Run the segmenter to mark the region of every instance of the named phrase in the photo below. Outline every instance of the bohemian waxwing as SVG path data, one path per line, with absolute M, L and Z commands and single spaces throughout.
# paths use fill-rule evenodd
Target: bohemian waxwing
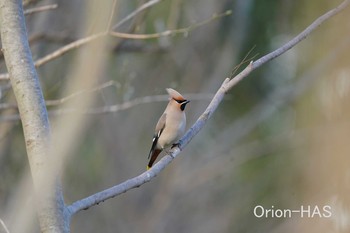
M 169 102 L 164 112 L 158 121 L 156 126 L 151 149 L 149 153 L 148 159 L 150 159 L 147 168 L 147 170 L 151 168 L 153 164 L 162 150 L 177 142 L 184 133 L 186 125 L 186 116 L 184 111 L 186 106 L 190 101 L 185 99 L 180 93 L 170 88 L 166 88 L 167 91 L 170 97 Z

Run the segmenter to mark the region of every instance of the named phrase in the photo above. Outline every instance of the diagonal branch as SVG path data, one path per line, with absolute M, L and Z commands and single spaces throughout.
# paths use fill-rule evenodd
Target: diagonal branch
M 178 147 L 175 147 L 165 156 L 149 170 L 137 176 L 117 185 L 75 202 L 68 206 L 69 213 L 73 215 L 79 211 L 87 209 L 108 199 L 119 195 L 126 192 L 131 189 L 136 188 L 148 182 L 162 171 L 181 151 L 192 139 L 193 137 L 197 135 L 211 117 L 223 99 L 225 94 L 239 82 L 250 74 L 254 70 L 284 53 L 304 39 L 309 35 L 322 23 L 343 10 L 349 5 L 350 0 L 345 0 L 337 7 L 329 11 L 317 19 L 303 31 L 289 42 L 272 52 L 266 55 L 254 62 L 251 62 L 244 70 L 234 77 L 226 78 L 205 111 L 204 112 L 182 138 Z
M 298 35 L 291 40 L 283 46 L 268 54 L 255 61 L 253 65 L 253 70 L 259 67 L 265 63 L 279 56 L 287 51 L 293 47 L 308 36 L 308 35 L 325 21 L 337 14 L 343 10 L 349 5 L 350 1 L 348 0 L 344 0 L 342 3 L 335 8 L 331 10 L 330 10 L 323 15 L 319 17 L 311 24 L 306 28 Z
M 120 21 L 115 25 L 114 25 L 112 29 L 114 30 L 118 28 L 130 20 L 143 11 L 152 6 L 159 3 L 160 2 L 164 0 L 151 0 L 142 5 L 134 11 L 132 12 Z

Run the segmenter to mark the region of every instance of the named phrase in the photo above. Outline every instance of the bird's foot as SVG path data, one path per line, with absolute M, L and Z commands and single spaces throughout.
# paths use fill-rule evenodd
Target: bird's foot
M 178 142 L 173 144 L 171 148 L 172 150 L 174 147 L 178 147 L 180 150 L 181 151 L 182 151 L 181 144 L 182 146 L 182 142 L 180 139 Z
M 171 150 L 173 148 L 172 146 L 170 150 L 164 149 L 165 153 L 169 155 L 173 158 L 174 158 L 173 153 Z

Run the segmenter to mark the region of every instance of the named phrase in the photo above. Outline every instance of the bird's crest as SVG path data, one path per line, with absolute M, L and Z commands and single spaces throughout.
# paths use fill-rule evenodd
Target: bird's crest
M 166 90 L 171 98 L 176 99 L 174 100 L 181 101 L 186 99 L 180 94 L 180 93 L 175 90 L 171 88 L 166 88 Z

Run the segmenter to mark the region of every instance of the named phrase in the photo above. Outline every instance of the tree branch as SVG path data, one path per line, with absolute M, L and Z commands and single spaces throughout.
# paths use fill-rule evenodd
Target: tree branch
M 158 38 L 168 36 L 172 36 L 178 34 L 183 34 L 186 36 L 191 31 L 212 21 L 232 14 L 232 11 L 229 10 L 219 14 L 215 14 L 210 18 L 203 21 L 199 23 L 183 28 L 176 29 L 172 30 L 168 30 L 161 32 L 157 33 L 145 34 L 134 34 L 117 32 L 113 31 L 109 32 L 110 35 L 120 38 L 127 39 L 141 40 Z
M 42 58 L 37 60 L 35 63 L 35 67 L 38 67 L 52 60 L 57 58 L 70 51 L 73 49 L 79 48 L 79 47 L 104 36 L 108 35 L 108 32 L 102 32 L 100 33 L 91 35 L 81 39 L 75 41 L 67 45 L 62 47 L 51 53 Z M 132 12 L 120 21 L 114 26 L 113 25 L 113 29 L 117 29 L 118 28 L 141 12 L 150 7 L 158 3 L 163 0 L 152 0 L 142 5 L 134 11 Z M 10 78 L 8 73 L 2 73 L 4 74 L 0 74 L 0 81 L 3 80 L 7 80 Z
M 34 67 L 38 67 L 50 61 L 59 57 L 73 49 L 78 48 L 83 45 L 95 40 L 101 37 L 106 35 L 106 31 L 102 33 L 96 34 L 77 40 L 69 44 L 64 46 L 49 54 L 37 60 L 34 65 L 36 66 Z M 5 74 L 0 74 L 0 80 L 8 80 L 9 78 L 9 74 L 7 73 L 3 73 Z
M 262 57 L 253 63 L 253 70 L 259 67 L 265 63 L 279 56 L 296 45 L 297 44 L 304 39 L 313 31 L 325 21 L 337 14 L 343 10 L 349 5 L 350 1 L 348 0 L 344 0 L 342 3 L 335 8 L 329 11 L 323 15 L 318 18 L 311 24 L 298 35 L 291 40 L 283 46 L 276 50 Z
M 26 15 L 30 15 L 38 12 L 46 11 L 55 9 L 59 6 L 56 4 L 50 4 L 52 5 L 48 5 L 37 7 L 24 10 L 24 14 Z
M 106 31 L 110 31 L 111 26 L 112 22 L 115 12 L 116 7 L 117 5 L 117 1 L 119 0 L 114 0 L 111 11 L 108 22 L 106 29 Z
M 79 47 L 104 36 L 110 35 L 118 38 L 139 40 L 152 39 L 167 36 L 172 36 L 176 34 L 182 34 L 187 35 L 189 32 L 214 20 L 230 15 L 232 13 L 230 10 L 225 12 L 218 14 L 213 15 L 212 17 L 196 24 L 183 28 L 171 30 L 164 31 L 164 32 L 148 34 L 134 34 L 117 32 L 111 31 L 107 31 L 91 35 L 73 42 L 60 48 L 57 50 L 39 59 L 35 63 L 35 67 L 39 67 L 44 64 L 63 55 L 73 49 L 79 48 Z M 131 16 L 134 17 L 136 12 L 138 13 L 155 4 L 159 2 L 159 0 L 153 1 L 148 2 L 140 7 L 118 23 L 118 24 L 113 27 L 120 26 L 128 20 Z M 0 80 L 8 80 L 9 78 L 8 72 L 0 75 Z M 152 2 L 154 4 L 148 4 Z M 146 8 L 144 7 L 146 4 Z M 116 2 L 113 3 L 116 4 Z
M 118 104 L 111 105 L 86 109 L 66 108 L 54 110 L 49 110 L 49 116 L 55 116 L 72 113 L 79 113 L 91 115 L 103 114 L 114 113 L 121 111 L 126 110 L 139 105 L 144 104 L 157 102 L 168 101 L 169 95 L 155 95 L 153 96 L 146 96 L 137 98 Z M 55 100 L 50 100 L 46 101 L 46 106 L 55 106 L 60 105 L 77 96 L 84 93 L 84 91 L 81 91 L 68 96 L 61 99 Z M 211 100 L 214 95 L 212 94 L 185 94 L 191 101 L 198 100 Z M 16 121 L 20 120 L 20 116 L 17 114 L 10 115 L 5 115 L 0 118 L 0 122 Z M 0 105 L 0 110 L 9 109 L 17 109 L 17 105 L 13 104 L 4 103 Z M 91 92 L 90 91 L 85 92 Z
M 79 211 L 87 209 L 108 199 L 126 192 L 131 189 L 136 188 L 148 182 L 162 171 L 200 131 L 211 117 L 223 99 L 224 95 L 238 83 L 250 74 L 251 72 L 259 67 L 284 53 L 304 39 L 318 27 L 322 23 L 346 8 L 349 4 L 350 0 L 345 0 L 337 7 L 329 11 L 317 19 L 309 26 L 297 36 L 283 46 L 255 61 L 250 63 L 244 70 L 234 77 L 226 78 L 210 103 L 204 112 L 180 140 L 179 146 L 175 147 L 149 170 L 141 174 L 122 183 L 75 202 L 67 207 L 71 215 L 73 215 Z
M 141 12 L 154 5 L 159 3 L 160 2 L 164 0 L 151 0 L 147 2 L 139 7 L 117 23 L 117 24 L 112 27 L 112 30 L 114 30 L 118 28 L 133 18 Z

